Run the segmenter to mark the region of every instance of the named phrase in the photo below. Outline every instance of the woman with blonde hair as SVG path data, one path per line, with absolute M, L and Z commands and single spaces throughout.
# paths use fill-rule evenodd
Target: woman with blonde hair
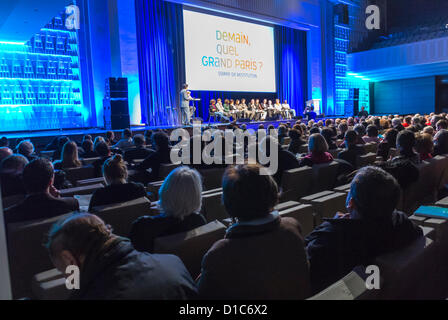
M 125 202 L 144 197 L 147 195 L 145 188 L 142 184 L 131 182 L 127 182 L 128 174 L 127 167 L 121 155 L 118 154 L 104 161 L 102 169 L 104 179 L 107 185 L 105 188 L 96 189 L 92 197 L 89 206 L 89 211 L 95 207 Z
M 62 151 L 61 159 L 54 162 L 54 168 L 59 170 L 66 169 L 74 168 L 78 168 L 82 166 L 82 162 L 79 160 L 78 153 L 78 148 L 76 143 L 72 141 L 69 141 L 63 146 Z
M 144 216 L 137 219 L 133 224 L 130 237 L 135 249 L 142 251 L 152 252 L 154 239 L 156 238 L 189 231 L 206 224 L 206 220 L 200 213 L 202 201 L 202 180 L 200 175 L 196 170 L 183 166 L 174 170 L 167 176 L 159 191 L 159 208 L 162 214 L 155 216 Z
M 333 161 L 333 157 L 328 151 L 329 147 L 324 137 L 318 133 L 314 133 L 309 138 L 308 145 L 309 153 L 304 158 L 300 160 L 300 167 L 307 166 L 311 167 L 315 164 L 329 163 Z

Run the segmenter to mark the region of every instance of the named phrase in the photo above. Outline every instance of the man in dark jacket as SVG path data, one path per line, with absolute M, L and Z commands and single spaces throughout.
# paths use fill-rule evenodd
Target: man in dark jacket
M 357 134 L 354 130 L 349 130 L 346 132 L 345 139 L 345 145 L 346 149 L 345 149 L 338 154 L 338 159 L 344 160 L 348 162 L 355 168 L 357 167 L 357 157 L 366 154 L 365 149 L 361 146 L 356 144 L 358 135 Z
M 138 134 L 133 137 L 133 142 L 135 146 L 136 147 L 132 149 L 128 149 L 124 154 L 124 160 L 128 162 L 128 163 L 132 163 L 134 160 L 147 158 L 150 154 L 154 152 L 155 151 L 146 148 L 145 145 L 145 139 L 143 135 L 139 134 Z
M 278 200 L 278 187 L 271 176 L 260 175 L 260 165 L 239 165 L 227 170 L 223 179 L 223 200 L 227 213 L 237 221 L 227 230 L 225 239 L 216 242 L 203 258 L 202 265 L 202 272 L 199 284 L 199 294 L 202 299 L 222 299 L 229 300 L 236 299 L 267 300 L 284 299 L 292 300 L 307 298 L 310 294 L 310 287 L 308 266 L 299 224 L 293 218 L 281 218 L 278 213 L 272 211 Z
M 127 300 L 131 299 L 172 300 L 182 300 L 196 297 L 196 288 L 193 280 L 180 259 L 173 255 L 160 255 L 138 252 L 133 248 L 128 239 L 115 236 L 99 217 L 89 214 L 75 214 L 56 223 L 50 231 L 47 246 L 52 260 L 56 268 L 65 274 L 66 268 L 70 266 L 77 266 L 79 270 L 79 289 L 72 292 L 71 300 Z
M 422 235 L 422 230 L 407 218 L 405 214 L 395 210 L 400 194 L 400 189 L 396 179 L 380 168 L 374 167 L 366 167 L 359 170 L 352 182 L 351 189 L 347 199 L 348 214 L 337 214 L 334 219 L 329 219 L 319 226 L 305 239 L 310 266 L 311 282 L 315 293 L 324 289 L 351 272 L 353 268 L 359 265 L 371 265 L 377 256 L 400 249 L 409 245 Z
M 27 195 L 25 199 L 18 204 L 6 209 L 4 214 L 6 223 L 15 223 L 39 219 L 48 218 L 60 215 L 79 210 L 79 202 L 74 198 L 64 198 L 60 197 L 58 192 L 53 185 L 54 179 L 54 170 L 52 164 L 46 159 L 41 158 L 28 163 L 23 171 L 23 180 Z

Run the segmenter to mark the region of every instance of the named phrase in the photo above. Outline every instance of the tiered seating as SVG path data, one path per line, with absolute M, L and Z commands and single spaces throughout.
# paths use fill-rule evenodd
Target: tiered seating
M 84 167 L 68 169 L 64 169 L 64 170 L 66 174 L 66 177 L 74 186 L 78 180 L 83 180 L 93 178 L 95 175 L 94 167 L 90 166 L 86 166 Z
M 315 193 L 326 190 L 329 190 L 335 187 L 339 164 L 334 161 L 330 163 L 314 165 L 312 168 L 313 172 L 313 181 L 311 191 L 311 193 Z
M 288 170 L 283 173 L 281 189 L 282 189 L 281 198 L 282 201 L 297 200 L 309 193 L 312 184 L 313 174 L 312 168 L 307 167 L 300 168 Z

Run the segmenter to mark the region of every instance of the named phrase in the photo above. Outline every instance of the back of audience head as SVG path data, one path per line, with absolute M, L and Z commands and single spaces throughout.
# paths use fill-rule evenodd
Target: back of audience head
M 353 130 L 348 130 L 345 134 L 345 144 L 348 149 L 350 147 L 356 145 L 358 137 L 357 133 Z
M 434 128 L 431 126 L 427 126 L 423 128 L 423 133 L 427 133 L 431 135 L 434 135 Z
M 374 125 L 369 125 L 367 128 L 367 133 L 368 137 L 378 137 L 379 132 L 377 127 Z
M 278 186 L 272 177 L 268 175 L 260 175 L 260 165 L 256 164 L 250 164 L 248 165 L 239 165 L 228 168 L 224 173 L 223 182 L 223 192 L 222 199 L 227 212 L 231 217 L 236 218 L 241 221 L 248 221 L 264 217 L 268 215 L 273 211 L 275 206 L 278 202 Z
M 121 155 L 118 154 L 113 156 L 105 161 L 102 168 L 103 176 L 105 180 L 108 185 L 117 184 L 123 184 L 127 182 L 128 174 L 127 168 L 125 163 Z
M 145 145 L 145 137 L 143 136 L 144 135 L 138 134 L 133 137 L 133 142 L 136 147 L 141 147 Z
M 80 213 L 62 219 L 52 226 L 49 232 L 46 247 L 53 263 L 57 269 L 65 274 L 66 268 L 71 265 L 76 265 L 81 269 L 89 251 L 97 251 L 92 249 L 94 248 L 98 250 L 104 246 L 110 239 L 114 237 L 110 228 L 97 216 L 85 213 Z
M 448 129 L 448 121 L 441 119 L 443 120 L 439 120 L 436 124 L 436 130 L 438 131 L 442 129 Z
M 397 145 L 397 149 L 399 150 L 400 154 L 406 155 L 407 154 L 412 154 L 413 152 L 413 148 L 415 145 L 415 134 L 412 132 L 408 130 L 403 130 L 398 134 L 396 143 Z
M 106 142 L 102 141 L 100 141 L 95 145 L 94 150 L 100 157 L 109 157 L 111 152 L 110 153 L 110 149 Z
M 356 124 L 353 129 L 358 135 L 360 137 L 364 136 L 366 134 L 366 130 L 365 127 L 361 124 Z
M 93 144 L 92 140 L 87 139 L 82 142 L 82 147 L 85 152 L 93 152 Z
M 124 129 L 122 135 L 123 133 L 123 138 L 126 139 L 130 139 L 132 137 L 132 133 L 130 129 L 129 128 L 125 128 L 127 129 Z
M 170 144 L 169 141 L 168 135 L 166 133 L 159 131 L 161 132 L 157 132 L 152 135 L 152 142 L 153 148 L 155 148 L 157 150 L 166 150 L 168 149 Z
M 395 129 L 388 129 L 385 134 L 385 139 L 389 145 L 393 148 L 397 147 L 396 146 L 397 137 L 399 132 Z
M 416 152 L 423 155 L 431 154 L 433 151 L 434 147 L 433 138 L 430 134 L 424 133 L 417 135 L 415 145 Z
M 441 155 L 446 154 L 448 154 L 448 130 L 443 129 L 439 131 L 438 131 L 434 137 L 435 148 L 436 146 L 437 148 L 437 154 Z
M 54 177 L 54 170 L 53 166 L 50 161 L 44 158 L 39 158 L 28 163 L 25 167 L 23 171 L 23 180 L 25 188 L 28 193 L 37 193 L 48 192 L 50 186 L 52 185 Z
M 372 221 L 377 220 L 383 221 L 391 218 L 391 216 L 397 205 L 400 194 L 400 188 L 398 183 L 394 177 L 382 169 L 377 167 L 370 166 L 360 169 L 352 181 L 350 191 L 347 200 L 347 206 L 352 218 L 359 218 Z
M 195 170 L 185 166 L 182 166 L 172 171 L 164 181 L 159 191 L 159 205 L 163 213 L 168 216 L 176 218 L 181 220 L 185 217 L 193 213 L 199 213 L 201 209 L 202 199 L 202 179 L 199 173 Z
M 75 167 L 80 167 L 82 164 L 78 156 L 78 148 L 76 143 L 72 141 L 69 141 L 63 146 L 61 160 L 64 165 Z
M 29 163 L 27 158 L 19 154 L 13 154 L 3 159 L 0 163 L 0 167 L 1 173 L 15 175 L 21 175 L 26 165 Z
M 20 142 L 20 143 L 17 147 L 17 151 L 18 153 L 23 155 L 26 157 L 27 157 L 31 156 L 34 152 L 34 145 L 28 140 L 27 140 Z
M 309 137 L 308 145 L 309 153 L 311 154 L 315 153 L 317 154 L 324 153 L 328 151 L 328 144 L 325 139 L 321 134 L 317 133 L 313 134 Z
M 0 147 L 9 147 L 9 142 L 7 138 L 5 137 L 1 137 L 0 140 Z
M 63 146 L 69 141 L 69 138 L 65 136 L 60 136 L 57 141 L 58 145 L 58 149 L 61 150 L 62 150 Z

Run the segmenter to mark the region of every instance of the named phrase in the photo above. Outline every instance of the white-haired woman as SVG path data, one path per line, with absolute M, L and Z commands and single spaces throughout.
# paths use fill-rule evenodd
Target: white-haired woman
M 140 251 L 152 252 L 154 239 L 158 237 L 165 236 L 188 231 L 206 224 L 206 220 L 200 213 L 202 201 L 202 183 L 200 174 L 196 170 L 183 166 L 172 171 L 165 180 L 159 191 L 159 206 L 161 214 L 154 216 L 144 216 L 137 219 L 133 224 L 130 237 L 134 248 Z

